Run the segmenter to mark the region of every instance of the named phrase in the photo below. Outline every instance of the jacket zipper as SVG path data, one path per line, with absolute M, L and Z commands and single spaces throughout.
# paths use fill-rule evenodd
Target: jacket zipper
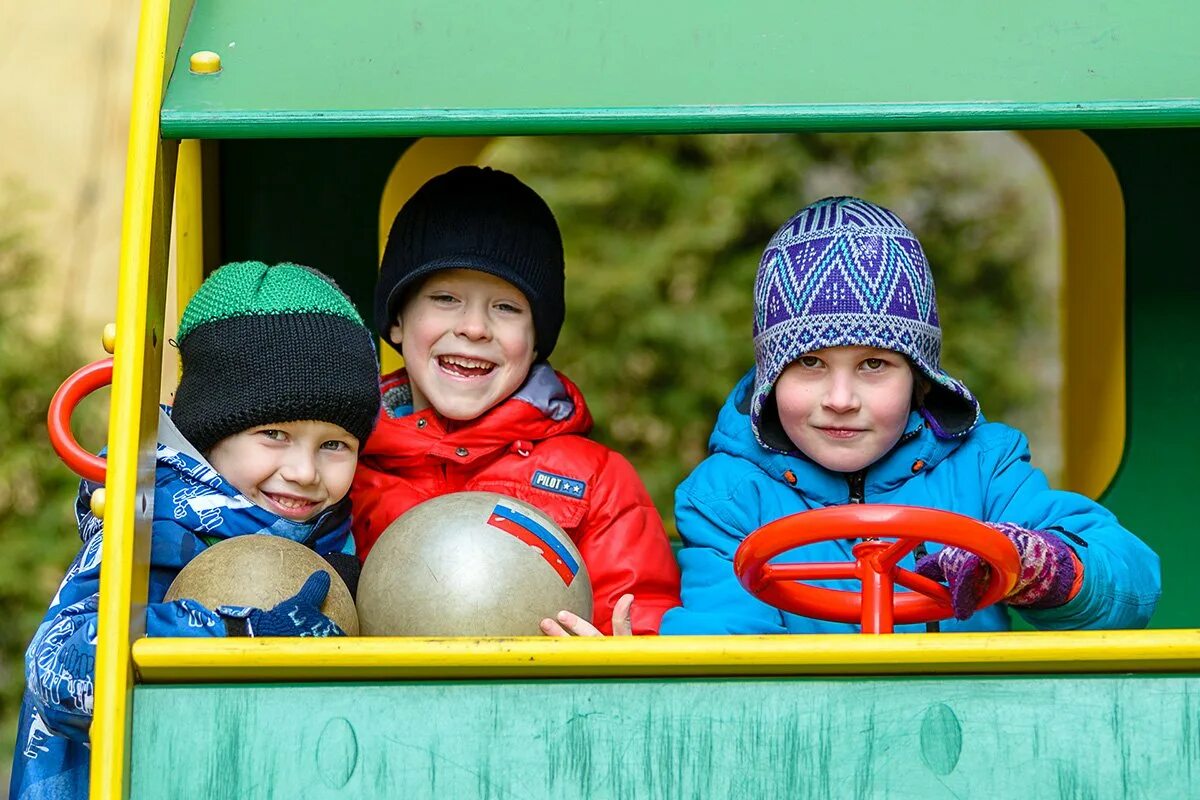
M 865 504 L 865 479 L 867 470 L 864 468 L 848 474 L 846 479 L 849 487 L 849 504 Z M 919 436 L 924 427 L 922 423 L 916 428 L 902 435 L 898 441 L 896 446 L 904 444 Z
M 849 504 L 865 504 L 865 486 L 866 468 L 847 474 L 847 481 L 849 489 Z M 913 549 L 914 558 L 918 560 L 926 555 L 927 551 L 923 542 Z M 940 624 L 936 621 L 926 623 L 926 632 L 940 632 Z M 921 428 L 910 432 L 909 438 L 918 434 Z
M 865 468 L 846 475 L 849 488 L 849 504 L 865 504 L 865 482 L 866 470 Z

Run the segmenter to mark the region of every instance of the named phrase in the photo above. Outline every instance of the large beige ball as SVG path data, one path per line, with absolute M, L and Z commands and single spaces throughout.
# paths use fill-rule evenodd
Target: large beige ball
M 323 558 L 304 545 L 276 536 L 257 534 L 235 537 L 217 542 L 198 555 L 183 568 L 167 590 L 164 600 L 193 599 L 209 608 L 225 605 L 251 606 L 266 610 L 295 595 L 314 572 L 321 570 L 331 575 L 330 589 L 320 610 L 348 635 L 359 635 L 359 625 L 353 599 L 341 578 Z
M 396 519 L 375 543 L 364 564 L 358 588 L 357 603 L 363 635 L 404 636 L 497 636 L 540 635 L 539 622 L 565 608 L 590 621 L 592 614 L 592 591 L 587 569 L 573 542 L 549 516 L 528 503 L 491 492 L 463 492 L 440 496 L 420 504 Z

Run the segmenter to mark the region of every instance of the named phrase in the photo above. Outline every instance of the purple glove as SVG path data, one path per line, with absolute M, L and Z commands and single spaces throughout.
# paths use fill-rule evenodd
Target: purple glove
M 1070 548 L 1053 532 L 1028 530 L 1012 523 L 984 523 L 1006 536 L 1016 547 L 1021 563 L 1020 574 L 1012 590 L 1004 600 L 1008 605 L 1035 608 L 1048 608 L 1062 605 L 1070 599 L 1076 576 L 1076 559 Z M 990 568 L 979 556 L 951 545 L 922 558 L 917 562 L 916 573 L 932 579 L 949 583 L 954 618 L 962 620 L 970 618 L 975 611 L 989 579 Z

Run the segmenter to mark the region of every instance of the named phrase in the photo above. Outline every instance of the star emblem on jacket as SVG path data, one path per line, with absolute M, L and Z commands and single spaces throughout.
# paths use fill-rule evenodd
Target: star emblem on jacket
M 531 485 L 536 488 L 546 491 L 579 499 L 583 498 L 587 486 L 586 482 L 572 477 L 560 475 L 537 469 L 532 476 Z

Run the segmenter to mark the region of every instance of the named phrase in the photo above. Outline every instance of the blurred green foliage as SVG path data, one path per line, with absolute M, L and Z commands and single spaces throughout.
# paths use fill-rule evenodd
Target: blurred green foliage
M 63 379 L 84 362 L 68 338 L 69 332 L 59 330 L 40 336 L 31 331 L 31 308 L 36 308 L 36 288 L 44 265 L 26 230 L 21 227 L 22 211 L 15 201 L 0 203 L 0 395 L 5 403 L 0 427 L 0 536 L 4 554 L 0 566 L 0 678 L 0 771 L 5 789 L 16 727 L 16 715 L 24 684 L 23 653 L 52 598 L 66 568 L 80 545 L 72 511 L 79 480 L 63 465 L 50 446 L 46 431 L 46 414 L 51 397 Z M 75 421 L 75 432 L 83 443 L 103 441 L 101 402 L 84 403 Z
M 739 377 L 754 363 L 751 330 L 752 285 L 761 252 L 774 231 L 803 205 L 826 195 L 853 194 L 884 205 L 899 213 L 918 235 L 934 268 L 945 338 L 942 364 L 979 394 L 989 419 L 1041 420 L 1053 411 L 1057 398 L 1034 361 L 1057 358 L 1052 305 L 1036 273 L 1038 260 L 1052 246 L 1050 201 L 1035 163 L 1026 153 L 1024 168 L 1013 167 L 1023 148 L 1007 134 L 915 134 L 730 135 L 530 138 L 501 140 L 487 154 L 486 162 L 519 175 L 545 197 L 563 228 L 568 270 L 567 321 L 553 360 L 556 367 L 580 384 L 597 420 L 596 437 L 632 459 L 670 525 L 674 486 L 703 458 L 717 410 Z

